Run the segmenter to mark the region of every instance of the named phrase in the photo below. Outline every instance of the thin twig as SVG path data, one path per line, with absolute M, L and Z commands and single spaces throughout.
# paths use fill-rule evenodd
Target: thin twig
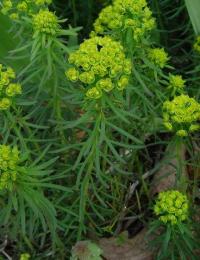
M 8 243 L 8 240 L 6 235 L 4 242 L 1 244 L 0 253 L 1 253 L 6 257 L 7 257 L 8 260 L 12 260 L 12 258 L 4 251 Z
M 11 258 L 3 249 L 2 254 L 7 257 L 8 260 L 12 260 L 12 256 Z
M 136 188 L 140 183 L 140 181 L 138 180 L 135 182 L 130 186 L 128 194 L 126 196 L 124 206 L 120 214 L 118 224 L 116 229 L 114 233 L 115 237 L 118 233 L 119 235 L 120 229 L 121 231 L 122 222 L 125 218 L 125 217 L 127 210 L 127 206 L 129 201 L 133 195 L 134 192 Z M 142 175 L 142 179 L 144 180 L 146 179 L 154 173 L 154 171 L 148 171 Z M 141 216 L 139 215 L 137 216 L 132 217 L 132 222 L 139 218 Z

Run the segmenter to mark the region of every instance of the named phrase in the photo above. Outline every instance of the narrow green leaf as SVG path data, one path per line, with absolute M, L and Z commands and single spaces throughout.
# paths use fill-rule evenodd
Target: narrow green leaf
M 195 34 L 198 35 L 200 34 L 200 1 L 198 0 L 185 0 L 185 3 L 190 17 L 191 23 L 192 23 Z
M 166 234 L 163 242 L 163 250 L 165 255 L 169 249 L 168 248 L 169 242 L 171 238 L 171 235 L 172 231 L 170 226 L 167 226 Z
M 120 128 L 117 126 L 107 121 L 106 123 L 112 128 L 119 132 L 120 133 L 124 136 L 125 136 L 136 143 L 141 144 L 143 144 L 143 142 L 126 131 L 124 129 Z

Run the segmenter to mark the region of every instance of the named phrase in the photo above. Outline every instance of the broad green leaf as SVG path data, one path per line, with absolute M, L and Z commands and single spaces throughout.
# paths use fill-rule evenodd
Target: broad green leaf
M 191 20 L 191 24 L 192 23 L 195 34 L 198 35 L 200 34 L 200 1 L 198 0 L 185 0 L 185 3 Z

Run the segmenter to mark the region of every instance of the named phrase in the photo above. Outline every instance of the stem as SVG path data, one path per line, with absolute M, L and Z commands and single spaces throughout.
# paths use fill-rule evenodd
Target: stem
M 51 96 L 53 92 L 53 113 L 55 117 L 56 121 L 58 121 L 58 122 L 63 120 L 61 108 L 61 102 L 62 104 L 60 97 L 58 89 L 58 79 L 57 72 L 58 74 L 57 67 L 55 66 L 53 66 L 52 74 L 52 78 L 51 76 L 53 83 L 53 89 L 50 89 L 50 93 L 49 93 Z M 66 139 L 64 133 L 65 132 L 61 129 L 59 129 L 59 133 L 61 140 L 61 144 L 65 144 L 66 143 Z
M 84 170 L 86 170 L 86 174 L 83 179 L 81 183 L 81 189 L 79 209 L 79 225 L 77 237 L 77 240 L 80 240 L 83 232 L 84 230 L 84 224 L 86 212 L 87 201 L 90 194 L 89 193 L 89 188 L 90 180 L 94 166 L 95 159 L 96 153 L 96 148 L 99 142 L 100 135 L 99 131 L 99 127 L 101 124 L 101 113 L 97 118 L 95 123 L 94 130 L 94 137 L 92 142 L 93 144 L 88 155 L 88 167 Z
M 77 18 L 76 5 L 75 0 L 71 0 L 73 15 L 73 24 L 75 28 L 77 25 Z

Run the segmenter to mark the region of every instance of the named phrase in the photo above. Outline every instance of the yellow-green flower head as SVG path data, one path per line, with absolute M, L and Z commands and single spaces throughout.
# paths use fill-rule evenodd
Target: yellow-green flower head
M 171 89 L 172 93 L 172 95 L 176 95 L 174 94 L 178 93 L 180 94 L 183 93 L 185 86 L 185 79 L 184 81 L 181 75 L 176 75 L 170 74 L 169 77 L 169 89 Z
M 121 76 L 117 84 L 117 88 L 120 90 L 124 90 L 122 89 L 126 88 L 126 86 L 127 86 L 129 82 L 129 78 L 128 77 L 123 75 L 124 76 Z
M 52 2 L 52 0 L 35 0 L 35 4 L 39 6 L 47 4 L 48 5 L 50 5 Z
M 131 28 L 133 33 L 133 37 L 136 42 L 140 40 L 146 33 L 152 30 L 155 26 L 155 20 L 152 16 L 152 12 L 150 10 L 147 6 L 146 0 L 139 0 L 135 1 L 131 0 L 113 0 L 113 3 L 102 10 L 94 24 L 94 33 L 98 34 L 102 34 L 111 30 L 115 32 L 120 34 L 120 33 L 128 28 Z
M 157 66 L 161 68 L 164 68 L 166 66 L 169 59 L 168 55 L 165 51 L 164 48 L 153 48 L 148 50 L 148 56 L 149 60 Z
M 85 71 L 87 72 L 82 72 L 79 77 L 80 81 L 86 84 L 92 84 L 95 80 L 95 76 L 94 72 L 90 71 L 91 72 Z
M 26 12 L 28 10 L 28 6 L 26 2 L 27 1 L 23 1 L 18 4 L 17 5 L 17 10 L 24 12 Z
M 86 93 L 86 97 L 90 99 L 99 99 L 102 95 L 102 91 L 100 89 L 96 87 L 91 87 L 93 88 L 88 89 Z
M 66 77 L 70 80 L 70 81 L 75 82 L 79 79 L 79 71 L 74 68 L 71 68 L 69 69 L 65 72 Z
M 33 20 L 33 27 L 34 31 L 40 33 L 49 35 L 53 35 L 52 36 L 57 34 L 59 30 L 59 24 L 57 16 L 54 13 L 47 10 L 40 10 L 38 14 L 34 15 Z
M 25 253 L 24 253 L 20 255 L 20 260 L 29 260 L 31 256 L 29 255 L 31 254 Z
M 21 85 L 17 83 L 10 83 L 6 89 L 6 93 L 8 97 L 12 97 L 16 95 L 21 94 Z
M 19 20 L 19 14 L 17 13 L 11 13 L 9 16 L 11 20 Z
M 5 110 L 9 108 L 11 106 L 13 98 L 17 95 L 21 94 L 22 91 L 21 86 L 19 83 L 15 83 L 12 81 L 14 81 L 16 77 L 15 73 L 12 68 L 4 66 L 1 63 L 0 66 L 0 110 Z
M 189 128 L 189 132 L 193 132 L 199 130 L 200 129 L 200 125 L 198 124 L 192 124 Z
M 200 53 L 200 36 L 198 36 L 195 43 L 194 44 L 194 50 Z
M 12 9 L 13 5 L 11 0 L 3 0 L 2 4 L 2 8 L 0 9 L 1 13 L 6 15 L 11 9 Z
M 10 146 L 4 145 L 0 145 L 0 190 L 5 189 L 13 190 L 12 189 L 13 185 L 17 178 L 17 167 L 19 163 L 20 159 L 19 154 L 19 149 L 18 151 L 17 147 L 11 148 Z
M 3 0 L 2 5 L 2 7 L 0 11 L 1 12 L 4 14 L 8 14 L 11 19 L 16 20 L 20 19 L 23 15 L 32 17 L 32 15 L 38 13 L 38 12 L 41 8 L 45 8 L 50 4 L 52 3 L 52 0 L 20 0 L 12 0 L 14 1 L 8 0 Z
M 0 110 L 5 110 L 9 109 L 10 105 L 11 107 L 11 103 L 10 99 L 6 98 L 2 98 L 0 101 Z
M 173 129 L 173 125 L 167 121 L 164 121 L 163 123 L 166 128 L 170 131 L 174 130 Z
M 184 137 L 188 136 L 188 132 L 186 130 L 180 129 L 182 130 L 178 130 L 176 133 L 177 136 Z
M 167 128 L 169 130 L 174 130 L 178 136 L 187 136 L 189 132 L 193 132 L 199 129 L 199 126 L 198 121 L 200 118 L 200 104 L 193 98 L 191 98 L 187 95 L 182 94 L 182 95 L 176 97 L 171 101 L 165 101 L 163 105 L 163 118 L 164 124 Z
M 3 0 L 2 5 L 6 8 L 12 8 L 13 5 L 11 0 Z
M 98 87 L 106 92 L 110 92 L 114 87 L 114 83 L 113 85 L 111 78 L 104 78 L 106 79 L 102 79 L 97 82 L 97 85 Z
M 69 56 L 69 62 L 73 67 L 69 68 L 66 72 L 67 78 L 71 81 L 75 81 L 79 80 L 87 87 L 92 90 L 90 92 L 87 88 L 87 98 L 95 99 L 102 97 L 102 91 L 109 92 L 115 89 L 122 90 L 127 87 L 132 66 L 131 61 L 125 57 L 123 48 L 120 43 L 115 41 L 109 37 L 94 37 L 90 39 L 84 41 L 80 46 L 80 48 Z
M 172 225 L 176 225 L 178 223 L 186 221 L 188 218 L 188 207 L 189 209 L 188 203 L 189 205 L 188 200 L 186 196 L 180 192 L 175 190 L 169 190 L 171 191 L 166 191 L 159 193 L 156 203 L 154 207 L 154 212 L 164 224 L 168 223 Z

